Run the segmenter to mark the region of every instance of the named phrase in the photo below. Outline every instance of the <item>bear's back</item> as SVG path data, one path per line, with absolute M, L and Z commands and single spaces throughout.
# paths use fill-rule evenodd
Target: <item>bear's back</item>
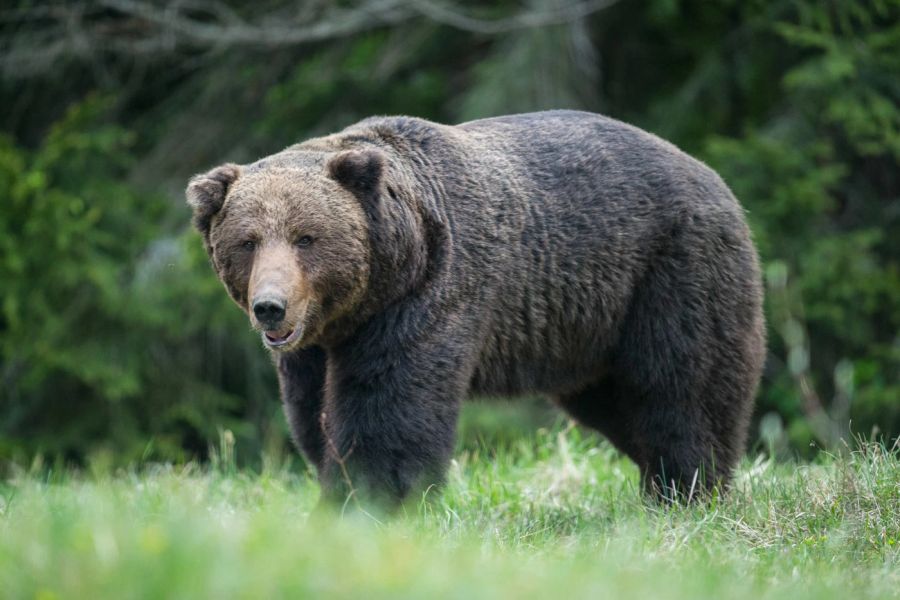
M 528 391 L 561 393 L 584 385 L 601 375 L 609 352 L 614 348 L 634 292 L 656 257 L 678 243 L 713 244 L 720 231 L 695 231 L 686 236 L 677 233 L 696 216 L 730 230 L 728 236 L 747 239 L 740 207 L 720 178 L 707 167 L 656 136 L 610 118 L 579 111 L 552 111 L 490 118 L 450 127 L 411 117 L 372 117 L 330 138 L 340 148 L 377 139 L 414 156 L 413 169 L 428 165 L 421 177 L 439 179 L 437 207 L 445 215 L 454 248 L 446 285 L 465 298 L 470 313 L 483 323 L 480 355 L 472 384 L 474 391 L 492 394 L 513 394 Z

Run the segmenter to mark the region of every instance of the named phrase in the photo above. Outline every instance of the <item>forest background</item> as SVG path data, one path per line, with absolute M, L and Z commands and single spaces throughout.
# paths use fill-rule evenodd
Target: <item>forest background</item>
M 900 1 L 535 0 L 486 3 L 400 0 L 273 2 L 103 0 L 96 2 L 11 2 L 0 10 L 0 461 L 25 464 L 38 455 L 70 463 L 202 460 L 227 430 L 245 462 L 289 450 L 270 359 L 211 271 L 183 200 L 188 176 L 225 161 L 250 161 L 311 136 L 332 132 L 372 114 L 408 114 L 447 123 L 554 107 L 597 111 L 652 131 L 708 163 L 722 175 L 745 207 L 764 263 L 769 352 L 751 435 L 752 450 L 803 458 L 856 437 L 896 439 L 900 428 Z M 501 445 L 557 417 L 539 398 L 513 403 L 490 401 L 471 404 L 463 416 L 461 445 L 478 440 Z

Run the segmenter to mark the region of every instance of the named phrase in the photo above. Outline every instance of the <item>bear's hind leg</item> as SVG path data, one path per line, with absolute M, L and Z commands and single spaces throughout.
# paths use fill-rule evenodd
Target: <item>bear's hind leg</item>
M 750 242 L 728 238 L 728 245 L 682 232 L 684 239 L 672 239 L 672 246 L 661 252 L 634 293 L 628 313 L 619 332 L 619 339 L 609 358 L 606 378 L 597 384 L 559 402 L 577 418 L 605 434 L 639 465 L 646 490 L 664 498 L 694 498 L 720 484 L 727 484 L 743 450 L 755 392 L 765 352 L 758 271 Z
M 716 431 L 702 407 L 684 407 L 657 396 L 657 399 L 643 400 L 635 415 L 635 431 L 633 435 L 638 439 L 638 462 L 642 475 L 642 482 L 647 492 L 665 500 L 692 500 L 704 496 L 715 487 L 728 484 L 733 469 L 739 459 L 744 437 L 743 431 L 734 429 L 729 432 Z
M 609 372 L 616 382 L 614 403 L 627 413 L 631 452 L 640 466 L 647 489 L 666 498 L 687 498 L 727 483 L 743 451 L 755 393 L 765 352 L 760 287 L 755 257 L 748 241 L 727 237 L 728 244 L 683 232 L 684 239 L 676 238 L 666 252 L 661 253 L 634 294 L 616 346 L 611 355 Z
M 732 464 L 729 451 L 725 459 L 716 459 L 722 453 L 713 431 L 701 416 L 688 411 L 677 410 L 665 399 L 656 399 L 617 381 L 611 377 L 607 378 L 579 392 L 562 396 L 558 399 L 558 404 L 580 423 L 596 430 L 606 437 L 613 445 L 637 464 L 641 472 L 642 485 L 648 493 L 661 499 L 694 499 L 717 483 L 727 479 L 728 469 L 722 466 Z

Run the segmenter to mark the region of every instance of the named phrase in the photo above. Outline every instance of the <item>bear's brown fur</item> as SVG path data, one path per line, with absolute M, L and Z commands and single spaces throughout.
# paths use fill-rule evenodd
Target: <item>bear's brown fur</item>
M 669 497 L 726 482 L 741 453 L 764 356 L 762 296 L 757 258 L 738 202 L 715 172 L 655 136 L 606 117 L 571 111 L 554 111 L 481 120 L 450 127 L 408 117 L 372 117 L 329 137 L 313 139 L 246 166 L 226 165 L 192 179 L 186 194 L 217 273 L 276 356 L 284 406 L 296 443 L 317 467 L 325 499 L 342 500 L 352 489 L 363 498 L 393 504 L 442 478 L 453 447 L 459 404 L 467 394 L 513 395 L 538 392 L 548 394 L 579 421 L 600 431 L 639 465 L 647 488 Z

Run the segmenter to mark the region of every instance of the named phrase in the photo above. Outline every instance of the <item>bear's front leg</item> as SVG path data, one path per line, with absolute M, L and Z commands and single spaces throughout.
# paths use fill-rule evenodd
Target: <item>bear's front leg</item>
M 466 389 L 467 370 L 456 351 L 444 344 L 437 346 L 421 339 L 419 343 L 404 341 L 389 343 L 379 339 L 379 343 L 365 343 L 343 353 L 329 353 L 325 404 L 322 418 L 326 449 L 321 475 L 322 503 L 368 510 L 387 511 L 395 509 L 400 503 L 442 483 L 454 446 L 459 408 Z
M 325 353 L 318 346 L 278 355 L 276 359 L 278 376 L 283 407 L 294 444 L 317 469 L 321 470 L 325 447 L 321 421 L 325 375 Z

